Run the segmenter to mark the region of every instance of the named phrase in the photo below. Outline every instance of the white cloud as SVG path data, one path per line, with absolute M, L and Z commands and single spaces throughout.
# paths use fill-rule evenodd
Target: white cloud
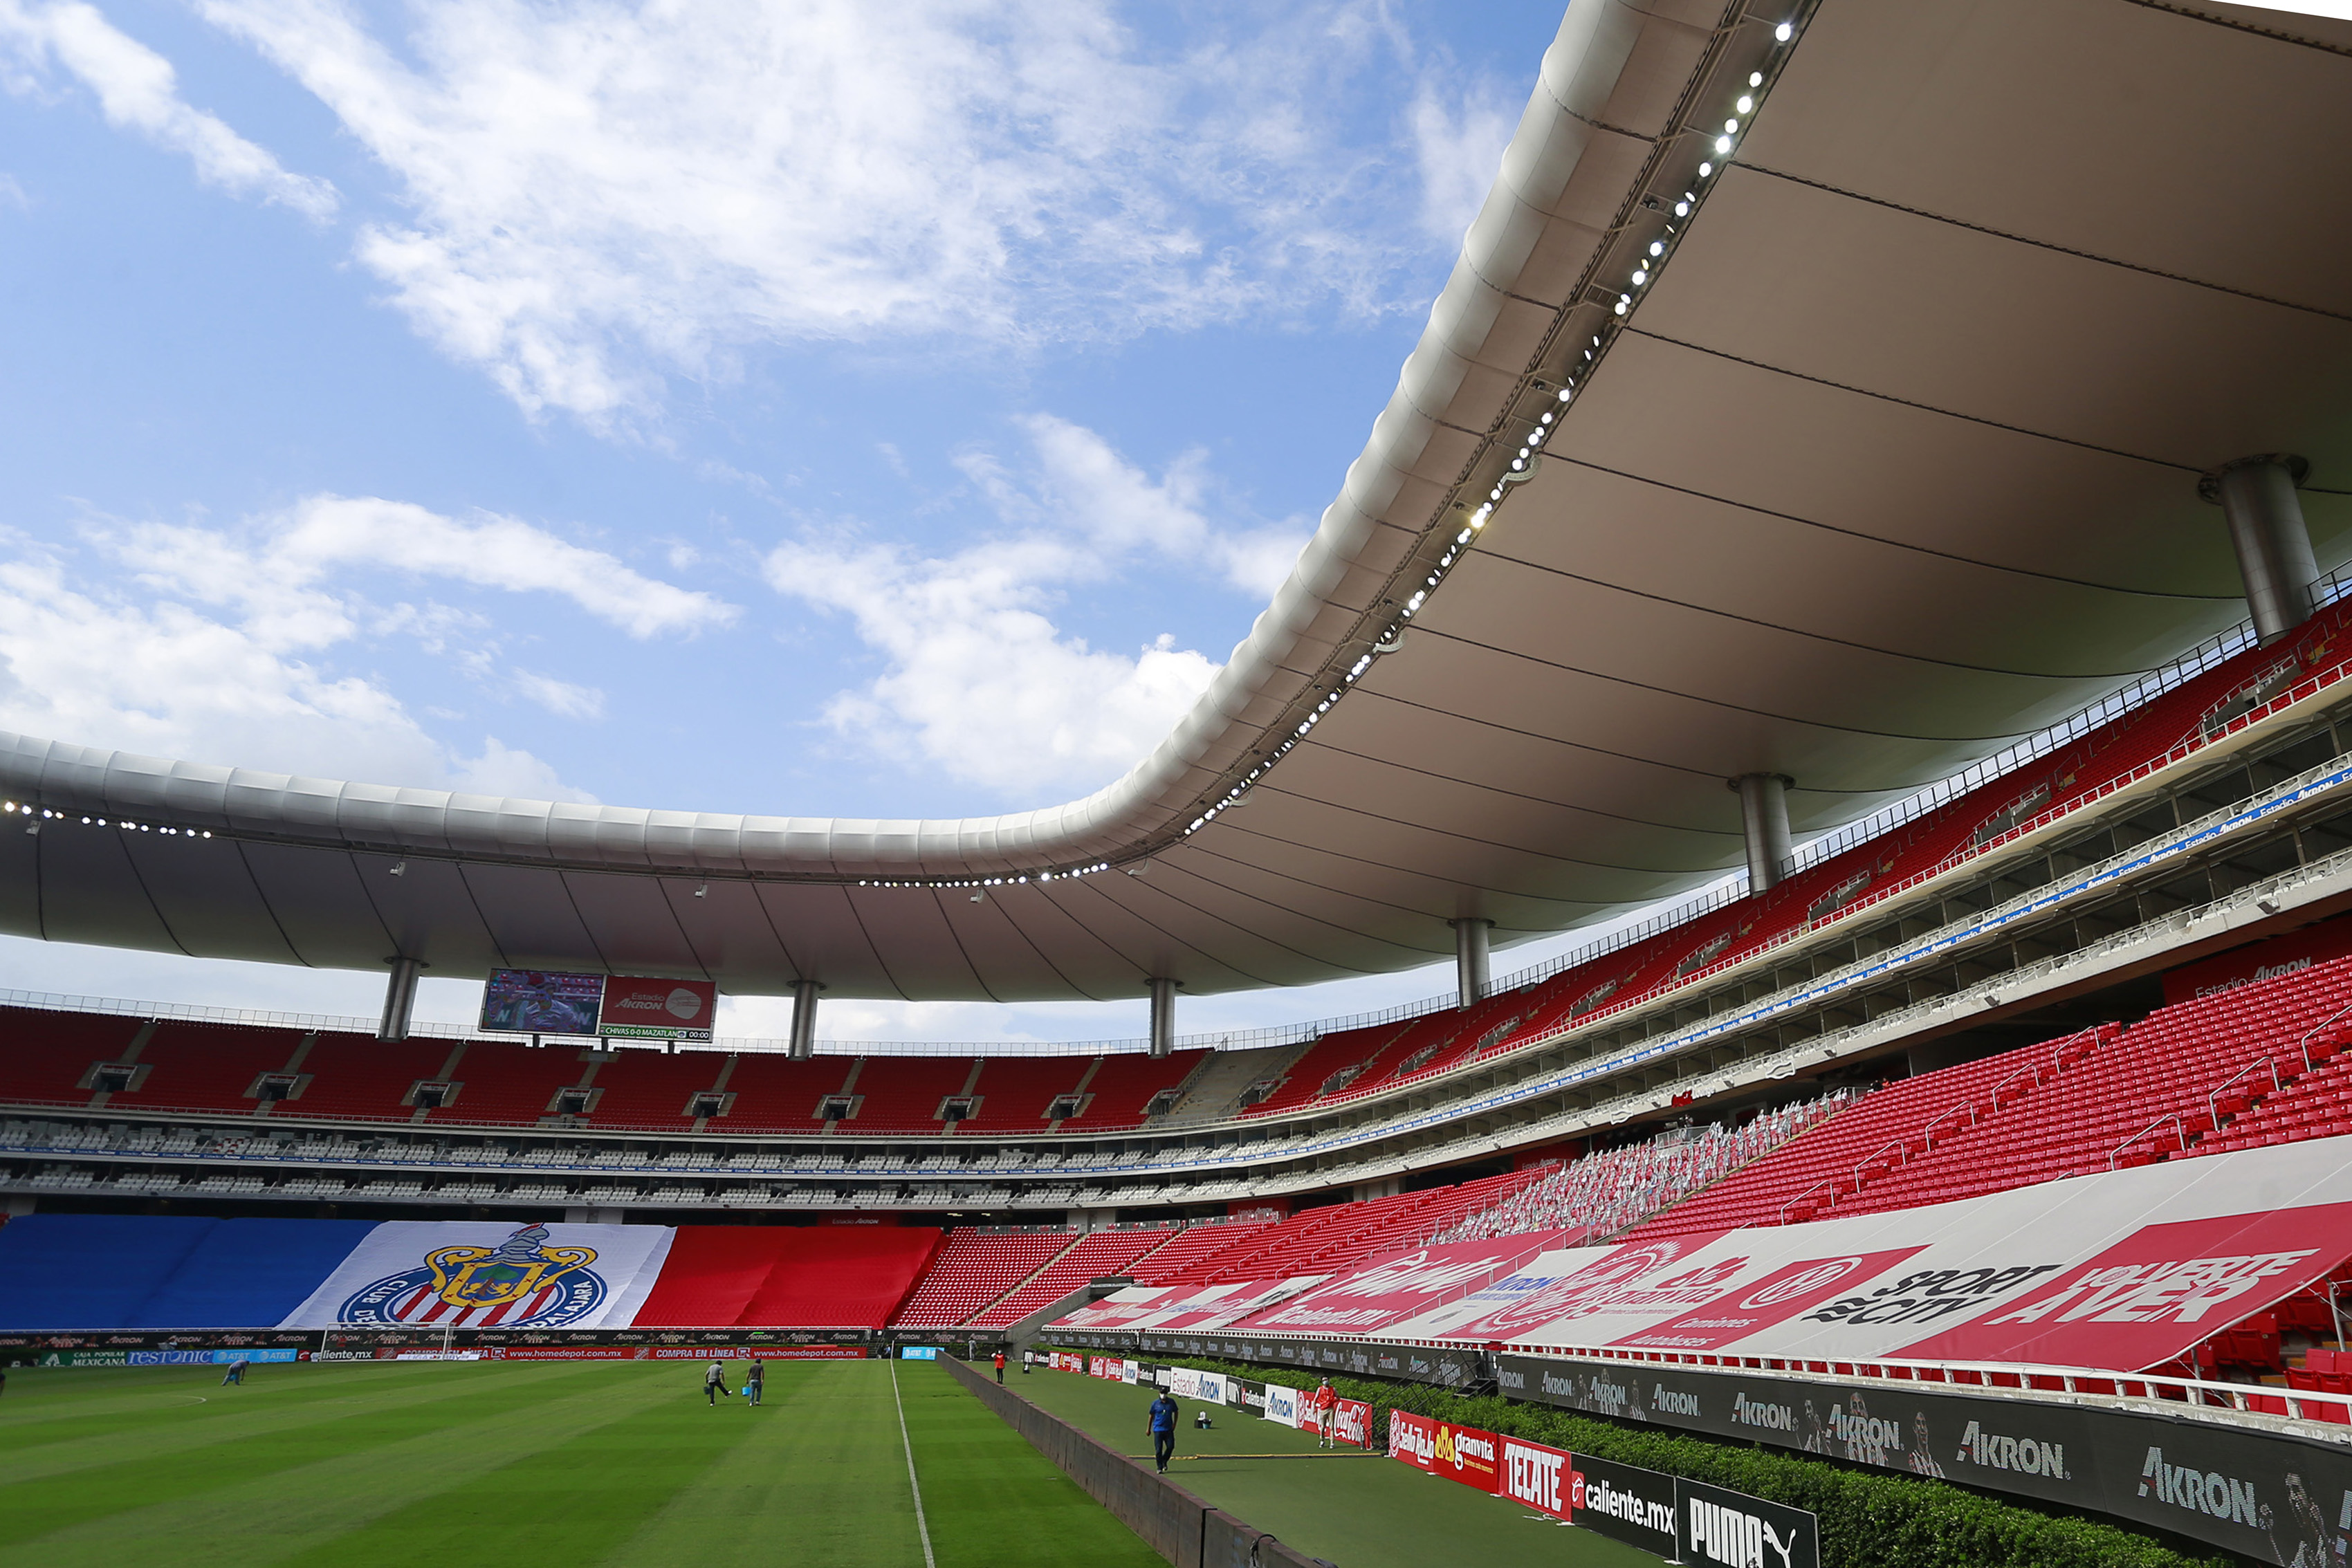
M 579 799 L 534 758 L 488 739 L 478 758 L 453 758 L 380 684 L 326 672 L 287 645 L 287 622 L 263 616 L 260 630 L 211 619 L 181 603 L 142 605 L 78 589 L 57 559 L 21 558 L 0 563 L 0 727 L 82 744 L 260 768 L 381 781 L 488 789 L 495 779 L 531 783 L 541 798 Z M 331 634 L 324 618 L 302 622 L 306 635 L 334 642 L 352 629 Z
M 396 179 L 409 215 L 364 228 L 358 253 L 422 331 L 454 358 L 485 367 L 520 404 L 609 421 L 646 405 L 662 374 L 723 375 L 744 346 L 932 333 L 993 345 L 1126 335 L 1336 298 L 1348 309 L 1391 309 L 1384 281 L 1423 246 L 1385 218 L 1409 213 L 1412 193 L 1386 165 L 1410 154 L 1351 142 L 1339 110 L 1348 84 L 1391 47 L 1373 0 L 1339 0 L 1249 17 L 1255 33 L 1182 48 L 1146 45 L 1118 21 L 1110 0 L 788 0 L 712 7 L 526 4 L 526 0 L 416 0 L 406 37 L 389 42 L 335 0 L 199 0 L 203 16 L 253 44 L 317 95 Z
M 708 594 L 646 578 L 607 553 L 587 549 L 520 519 L 487 513 L 456 519 L 405 502 L 328 495 L 307 497 L 288 511 L 236 534 L 185 525 L 144 524 L 121 530 L 119 549 L 149 576 L 211 603 L 241 605 L 259 633 L 283 647 L 318 646 L 350 633 L 351 610 L 318 586 L 338 569 L 368 567 L 417 576 L 440 577 L 507 591 L 554 593 L 640 640 L 667 632 L 688 633 L 731 623 L 740 611 Z
M 1414 100 L 1409 117 L 1421 178 L 1421 225 L 1433 241 L 1458 246 L 1477 214 L 1500 169 L 1502 156 L 1514 131 L 1519 104 L 1483 84 L 1477 89 L 1460 92 L 1450 106 L 1435 82 L 1426 80 Z
M 26 549 L 0 563 L 0 727 L 65 740 L 174 757 L 374 781 L 433 784 L 539 798 L 586 800 L 538 758 L 486 736 L 477 755 L 463 756 L 433 737 L 380 681 L 331 672 L 324 655 L 361 638 L 410 637 L 488 685 L 575 720 L 602 716 L 602 692 L 530 670 L 499 668 L 493 647 L 479 646 L 483 618 L 439 604 L 379 606 L 337 580 L 356 570 L 401 570 L 507 591 L 555 594 L 639 639 L 728 622 L 737 611 L 706 595 L 642 577 L 615 559 L 511 518 L 485 515 L 461 520 L 383 499 L 318 497 L 237 529 L 159 524 L 91 526 L 90 539 L 126 566 L 147 598 L 77 580 L 64 555 Z
M 509 682 L 521 695 L 558 716 L 585 720 L 601 719 L 604 710 L 604 694 L 596 689 L 568 683 L 540 673 L 515 668 L 509 675 Z
M 1268 594 L 1292 564 L 1307 533 L 1299 523 L 1231 534 L 1213 527 L 1202 507 L 1207 481 L 1199 455 L 1186 455 L 1154 481 L 1091 432 L 1055 418 L 1025 420 L 1034 461 L 1018 475 L 987 454 L 968 454 L 962 465 L 1014 532 L 946 556 L 919 555 L 901 548 L 802 541 L 777 548 L 766 566 L 778 591 L 852 617 L 861 640 L 886 658 L 886 672 L 861 690 L 837 696 L 825 712 L 835 731 L 866 748 L 1009 793 L 1094 787 L 1118 775 L 1159 741 L 1213 676 L 1219 665 L 1164 634 L 1132 653 L 1098 648 L 1058 630 L 1050 614 L 1059 592 L 1071 584 L 1103 580 L 1139 562 L 1213 572 L 1254 596 Z
M 114 27 L 94 6 L 74 0 L 26 4 L 22 0 L 0 0 L 0 50 L 13 57 L 17 69 L 8 79 L 12 88 L 28 87 L 59 68 L 92 90 L 107 120 L 191 159 L 202 179 L 228 190 L 288 206 L 317 221 L 334 214 L 339 197 L 331 182 L 287 172 L 269 152 L 239 136 L 217 117 L 193 108 L 179 97 L 175 70 L 167 59 Z

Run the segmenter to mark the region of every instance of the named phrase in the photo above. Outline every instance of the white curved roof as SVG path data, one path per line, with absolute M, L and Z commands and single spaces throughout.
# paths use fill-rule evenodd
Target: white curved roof
M 834 995 L 1017 999 L 1131 997 L 1155 974 L 1203 992 L 1402 968 L 1451 951 L 1449 917 L 1493 918 L 1500 938 L 1553 931 L 1696 883 L 1740 860 L 1733 774 L 1786 772 L 1799 831 L 1831 826 L 1955 769 L 2242 616 L 2221 516 L 2196 497 L 2198 475 L 2251 452 L 2296 452 L 2312 463 L 2305 502 L 2323 565 L 2352 549 L 2352 195 L 2336 152 L 2352 86 L 2352 25 L 2243 9 L 2088 0 L 1826 1 L 1787 45 L 1715 5 L 1574 0 L 1479 220 L 1389 403 L 1295 571 L 1192 712 L 1124 779 L 1082 801 L 998 818 L 880 822 L 589 807 L 266 774 L 0 735 L 0 789 L 68 816 L 42 834 L 0 833 L 0 930 L 77 941 L 369 969 L 398 952 L 461 976 L 505 964 L 711 976 L 739 993 L 821 980 Z M 1549 432 L 1474 544 L 1447 555 L 1547 413 Z M 1195 822 L 1288 743 L 1241 809 Z M 1697 173 L 1726 119 L 1742 121 L 1728 166 Z M 1751 125 L 1736 107 L 1753 71 L 1766 78 Z M 1395 653 L 1370 655 L 1426 590 Z M 956 882 L 1013 878 L 976 903 Z

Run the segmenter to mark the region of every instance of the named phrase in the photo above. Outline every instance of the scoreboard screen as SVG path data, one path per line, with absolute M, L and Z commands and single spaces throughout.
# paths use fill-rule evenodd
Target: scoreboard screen
M 482 1030 L 505 1032 L 590 1036 L 598 1034 L 606 977 L 601 975 L 511 969 L 493 970 L 486 982 L 480 1020 Z

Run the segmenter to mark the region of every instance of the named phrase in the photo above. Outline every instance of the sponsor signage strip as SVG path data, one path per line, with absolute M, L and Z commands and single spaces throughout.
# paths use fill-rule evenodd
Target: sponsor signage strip
M 1763 1443 L 1882 1469 L 2021 1495 L 2191 1537 L 2262 1563 L 2340 1563 L 2352 1554 L 2352 1448 L 2277 1433 L 2213 1427 L 2189 1419 L 2084 1400 L 2068 1405 L 1887 1381 L 1866 1389 L 1742 1369 L 1710 1370 L 1505 1354 L 1496 1357 L 1499 1389 L 1507 1396 L 1681 1431 Z M 1732 1521 L 1706 1516 L 1703 1539 L 1682 1541 L 1685 1562 L 1739 1561 L 1701 1554 L 1731 1539 Z M 1788 1527 L 1750 1499 L 1746 1512 L 1778 1533 Z

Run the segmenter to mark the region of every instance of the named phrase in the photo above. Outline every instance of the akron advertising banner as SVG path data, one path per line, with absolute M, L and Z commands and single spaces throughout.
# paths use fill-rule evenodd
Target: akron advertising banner
M 1402 1338 L 1837 1360 L 1912 1359 L 2021 1363 L 2137 1370 L 2169 1362 L 2218 1330 L 2308 1285 L 2352 1253 L 2352 1155 L 2342 1140 L 2315 1140 L 2042 1184 L 1944 1205 L 1808 1223 L 1547 1251 L 1496 1282 L 1383 1332 Z
M 1998 1397 L 1892 1381 L 1866 1390 L 1763 1372 L 1557 1360 L 1505 1354 L 1496 1358 L 1500 1391 L 1506 1396 L 1681 1431 L 1750 1441 L 2040 1499 L 2073 1511 L 2105 1513 L 2210 1542 L 2253 1561 L 2283 1564 L 2341 1564 L 2352 1550 L 2352 1454 L 2337 1445 L 2265 1431 L 2229 1429 L 2161 1414 L 2021 1397 Z

